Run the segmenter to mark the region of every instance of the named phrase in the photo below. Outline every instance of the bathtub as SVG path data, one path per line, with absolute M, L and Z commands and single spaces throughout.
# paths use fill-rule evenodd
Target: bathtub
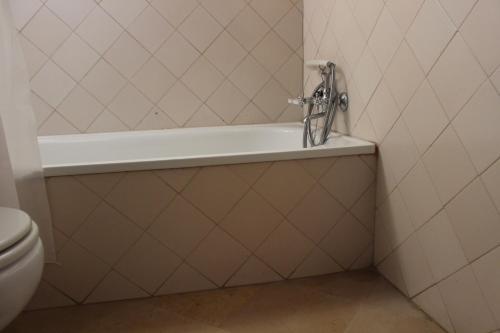
M 46 176 L 53 176 L 140 170 L 162 169 L 272 161 L 369 154 L 375 153 L 375 144 L 350 137 L 334 134 L 325 146 L 306 149 L 302 148 L 303 125 L 298 123 L 284 124 L 254 125 L 219 127 L 178 129 L 155 131 L 121 132 L 115 133 L 49 136 L 39 137 L 39 142 L 44 170 Z
M 302 126 L 298 124 L 279 124 L 103 134 L 91 134 L 45 137 L 39 138 L 56 243 L 57 263 L 46 263 L 42 282 L 31 304 L 30 309 L 104 302 L 279 281 L 371 267 L 373 260 L 373 244 L 376 162 L 373 143 L 333 134 L 327 145 L 310 149 L 301 148 Z

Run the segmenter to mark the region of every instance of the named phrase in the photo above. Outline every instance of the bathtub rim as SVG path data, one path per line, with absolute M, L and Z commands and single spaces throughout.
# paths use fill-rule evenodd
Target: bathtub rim
M 82 163 L 70 163 L 46 164 L 42 165 L 45 177 L 69 176 L 76 175 L 111 173 L 135 171 L 190 168 L 223 165 L 228 165 L 295 160 L 362 155 L 371 155 L 376 153 L 376 145 L 368 141 L 337 133 L 333 133 L 334 138 L 344 137 L 350 140 L 354 145 L 348 146 L 333 147 L 332 143 L 322 146 L 305 149 L 285 149 L 278 151 L 256 151 L 237 153 L 230 153 L 208 154 L 184 157 L 147 158 L 112 161 L 105 161 Z M 75 140 L 87 135 L 91 135 L 96 138 L 112 135 L 119 135 L 125 133 L 138 135 L 147 134 L 163 133 L 165 130 L 151 130 L 147 131 L 116 132 L 112 133 L 75 134 L 55 136 L 39 136 L 40 145 L 43 141 L 57 140 L 63 138 Z M 187 129 L 183 128 L 169 129 L 167 131 L 171 132 L 178 131 L 228 128 L 233 127 L 245 128 L 264 127 L 296 126 L 301 123 L 290 123 L 212 127 L 191 128 Z

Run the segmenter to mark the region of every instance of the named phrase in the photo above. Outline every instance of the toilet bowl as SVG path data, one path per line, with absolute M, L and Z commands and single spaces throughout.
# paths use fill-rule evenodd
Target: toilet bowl
M 44 258 L 44 253 L 37 226 L 26 213 L 15 209 L 0 207 L 0 331 L 12 321 L 25 307 L 34 293 L 40 281 L 43 268 Z

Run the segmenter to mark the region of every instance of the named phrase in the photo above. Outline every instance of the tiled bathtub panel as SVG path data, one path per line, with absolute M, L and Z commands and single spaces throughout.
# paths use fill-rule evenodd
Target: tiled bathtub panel
M 62 306 L 80 303 L 90 303 L 258 283 L 323 274 L 372 266 L 373 220 L 375 202 L 373 156 L 348 157 L 184 169 L 47 178 L 49 197 L 55 220 L 59 263 L 46 265 L 43 281 L 31 304 L 31 308 Z M 351 179 L 357 196 L 354 205 L 347 207 L 327 190 L 340 179 Z M 352 169 L 334 167 L 348 162 Z M 365 174 L 354 177 L 349 173 L 361 171 Z

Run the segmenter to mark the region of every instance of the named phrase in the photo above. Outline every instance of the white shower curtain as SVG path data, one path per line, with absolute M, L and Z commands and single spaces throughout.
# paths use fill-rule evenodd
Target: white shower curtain
M 30 214 L 34 221 L 39 225 L 47 260 L 54 261 L 55 257 L 50 213 L 41 164 L 40 155 L 37 140 L 37 133 L 35 117 L 30 102 L 30 90 L 26 64 L 17 37 L 17 32 L 13 25 L 8 0 L 0 0 L 0 187 L 0 206 L 6 206 L 20 208 Z

